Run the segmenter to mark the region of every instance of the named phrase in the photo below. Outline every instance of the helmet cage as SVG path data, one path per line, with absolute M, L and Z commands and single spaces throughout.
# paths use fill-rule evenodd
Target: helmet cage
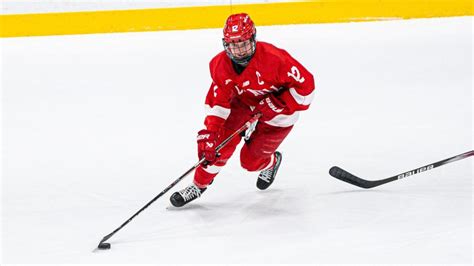
M 222 40 L 224 48 L 228 57 L 234 62 L 240 65 L 246 66 L 255 53 L 256 47 L 256 34 L 252 34 L 250 38 L 246 40 L 238 40 L 230 42 L 226 42 L 224 38 Z

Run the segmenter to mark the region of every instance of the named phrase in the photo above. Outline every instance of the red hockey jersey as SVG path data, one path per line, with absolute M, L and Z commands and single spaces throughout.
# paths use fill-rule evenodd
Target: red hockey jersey
M 314 80 L 313 75 L 287 52 L 268 43 L 262 42 L 257 42 L 255 54 L 241 74 L 235 71 L 230 60 L 224 51 L 213 58 L 210 63 L 210 71 L 212 82 L 205 101 L 206 109 L 205 125 L 210 130 L 216 130 L 223 125 L 230 113 L 230 102 L 233 97 L 238 97 L 241 102 L 253 109 L 263 99 L 272 93 L 286 106 L 285 111 L 265 123 L 279 127 L 287 127 L 292 125 L 297 121 L 299 112 L 308 108 L 314 96 Z

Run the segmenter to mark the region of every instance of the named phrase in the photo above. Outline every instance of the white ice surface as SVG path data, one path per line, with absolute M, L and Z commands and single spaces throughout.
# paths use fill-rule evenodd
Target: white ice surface
M 337 164 L 367 179 L 383 178 L 461 153 L 472 149 L 473 98 L 472 91 L 472 17 L 363 23 L 260 27 L 258 38 L 285 48 L 315 73 L 318 93 L 310 109 L 301 115 L 300 120 L 281 147 L 283 162 L 274 185 L 266 192 L 255 188 L 256 173 L 248 173 L 240 168 L 236 155 L 202 197 L 183 209 L 167 209 L 169 193 L 158 200 L 113 237 L 111 250 L 92 253 L 101 238 L 112 231 L 196 162 L 195 134 L 202 126 L 204 112 L 203 101 L 209 85 L 208 60 L 221 49 L 220 29 L 208 30 L 1 39 L 2 53 L 2 194 L 2 263 L 465 263 L 472 264 L 472 202 L 473 178 L 472 159 L 467 159 L 370 190 L 359 189 L 328 176 L 328 168 Z M 193 179 L 189 176 L 172 191 L 187 185 Z

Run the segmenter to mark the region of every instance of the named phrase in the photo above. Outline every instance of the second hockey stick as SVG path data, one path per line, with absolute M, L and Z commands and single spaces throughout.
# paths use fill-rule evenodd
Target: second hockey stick
M 351 184 L 359 187 L 367 189 L 379 186 L 383 184 L 395 181 L 413 175 L 430 170 L 443 165 L 463 159 L 467 158 L 474 155 L 474 150 L 472 150 L 467 152 L 448 158 L 447 159 L 430 164 L 399 174 L 391 177 L 379 180 L 368 180 L 360 178 L 339 167 L 335 166 L 332 167 L 329 172 L 330 175 L 340 180 Z

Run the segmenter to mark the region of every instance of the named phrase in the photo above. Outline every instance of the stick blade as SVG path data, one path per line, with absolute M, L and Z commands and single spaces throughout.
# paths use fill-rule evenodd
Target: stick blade
M 376 186 L 372 181 L 365 180 L 360 178 L 356 176 L 337 166 L 330 167 L 329 174 L 335 178 L 359 187 L 367 189 Z

